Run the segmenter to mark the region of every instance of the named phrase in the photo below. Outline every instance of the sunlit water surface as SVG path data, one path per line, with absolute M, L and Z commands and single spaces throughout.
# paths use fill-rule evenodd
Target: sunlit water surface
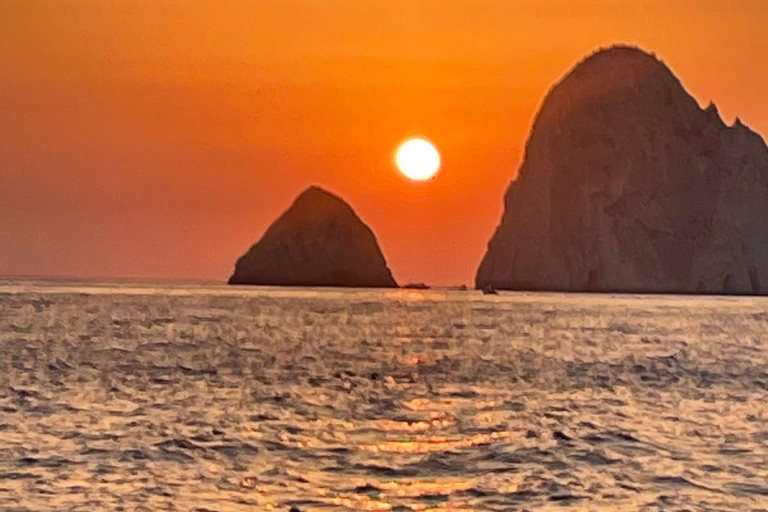
M 80 286 L 8 283 L 0 286 L 0 506 L 1 510 L 176 511 L 349 510 L 513 511 L 517 510 L 646 511 L 719 510 L 768 510 L 768 349 L 768 299 L 759 298 L 707 298 L 533 294 L 486 295 L 460 291 L 239 289 L 218 287 Z

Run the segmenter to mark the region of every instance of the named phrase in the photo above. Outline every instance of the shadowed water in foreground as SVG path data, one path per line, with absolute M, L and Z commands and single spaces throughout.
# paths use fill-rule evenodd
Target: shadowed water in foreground
M 768 331 L 768 299 L 527 294 L 482 295 L 478 292 L 391 290 L 303 290 L 196 287 L 79 287 L 7 283 L 0 287 L 0 497 L 3 510 L 177 510 L 181 511 L 326 510 L 602 510 L 607 511 L 768 510 L 768 350 L 762 345 Z

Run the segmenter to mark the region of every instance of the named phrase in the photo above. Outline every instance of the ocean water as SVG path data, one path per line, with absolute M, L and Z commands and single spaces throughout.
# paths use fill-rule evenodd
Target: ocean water
M 473 291 L 240 289 L 221 287 L 128 286 L 7 283 L 0 285 L 0 510 L 171 511 L 347 510 L 456 511 L 632 511 L 768 511 L 768 299 L 536 294 L 510 293 L 489 297 Z

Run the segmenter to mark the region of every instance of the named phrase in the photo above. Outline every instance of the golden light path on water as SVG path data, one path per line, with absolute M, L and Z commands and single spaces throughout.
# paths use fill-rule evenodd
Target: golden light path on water
M 764 345 L 768 300 L 763 298 L 580 296 L 405 290 L 305 290 L 135 286 L 127 289 L 15 283 L 0 287 L 0 442 L 0 502 L 39 510 L 160 510 L 238 512 L 258 510 L 396 510 L 433 511 L 582 510 L 606 511 L 760 510 L 768 493 L 766 408 L 768 401 L 768 351 Z

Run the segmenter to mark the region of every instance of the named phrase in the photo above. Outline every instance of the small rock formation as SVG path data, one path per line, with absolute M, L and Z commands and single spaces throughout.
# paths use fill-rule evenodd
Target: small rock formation
M 244 255 L 237 261 L 234 273 L 229 280 L 229 284 L 293 286 L 382 287 L 397 287 L 373 233 L 359 218 L 348 204 L 338 197 L 314 185 L 302 193 L 288 210 L 271 225 L 262 238 Z
M 476 275 L 476 288 L 567 291 L 768 294 L 768 148 L 762 138 L 738 120 L 730 127 L 725 125 L 713 104 L 703 111 L 667 67 L 653 56 L 633 47 L 611 47 L 586 58 L 549 92 L 535 122 L 518 177 L 507 190 L 503 218 L 492 238 Z

